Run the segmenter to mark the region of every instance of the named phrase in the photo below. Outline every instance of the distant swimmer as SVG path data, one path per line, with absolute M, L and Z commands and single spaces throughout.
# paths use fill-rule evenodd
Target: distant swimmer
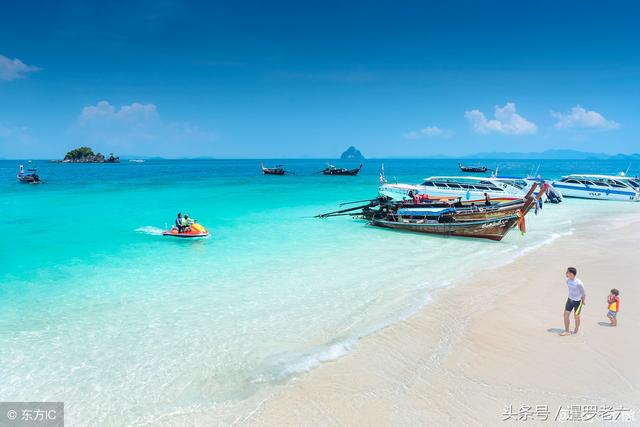
M 566 283 L 568 287 L 568 297 L 565 305 L 564 318 L 564 331 L 559 335 L 564 336 L 572 334 L 569 330 L 570 326 L 570 315 L 571 311 L 574 311 L 575 323 L 575 328 L 573 332 L 575 334 L 579 332 L 581 310 L 585 304 L 586 294 L 583 282 L 578 278 L 576 276 L 578 271 L 573 267 L 569 267 L 566 272 Z

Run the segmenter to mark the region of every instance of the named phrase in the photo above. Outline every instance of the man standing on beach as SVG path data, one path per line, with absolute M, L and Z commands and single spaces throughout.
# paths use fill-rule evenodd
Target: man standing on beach
M 580 323 L 580 316 L 581 310 L 585 303 L 586 294 L 585 292 L 584 285 L 581 280 L 576 277 L 577 271 L 575 267 L 568 267 L 566 274 L 566 282 L 568 286 L 568 298 L 565 305 L 564 318 L 564 331 L 559 335 L 565 336 L 570 334 L 569 328 L 570 326 L 570 315 L 571 311 L 574 311 L 575 319 L 575 328 L 573 332 L 574 334 L 578 334 Z

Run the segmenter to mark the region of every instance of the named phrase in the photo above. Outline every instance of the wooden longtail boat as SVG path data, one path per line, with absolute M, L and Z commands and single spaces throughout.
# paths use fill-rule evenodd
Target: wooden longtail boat
M 431 221 L 427 219 L 411 221 L 407 220 L 398 220 L 372 219 L 371 224 L 375 226 L 407 231 L 454 236 L 458 236 L 484 238 L 499 241 L 518 223 L 519 216 L 515 215 L 509 215 L 496 218 L 482 220 L 472 221 L 441 223 L 437 221 Z
M 473 167 L 465 166 L 458 162 L 458 166 L 462 172 L 471 173 L 484 173 L 488 171 L 489 170 L 487 167 L 483 166 L 477 167 Z
M 444 235 L 483 238 L 499 241 L 518 223 L 524 228 L 524 218 L 531 208 L 542 197 L 543 191 L 539 192 L 536 198 L 531 197 L 537 183 L 532 188 L 527 196 L 519 206 L 515 204 L 507 206 L 496 205 L 496 209 L 482 211 L 465 209 L 459 212 L 454 208 L 435 209 L 431 208 L 405 208 L 400 208 L 393 211 L 387 211 L 385 215 L 379 216 L 374 215 L 371 219 L 371 225 L 405 231 Z
M 292 173 L 286 170 L 285 170 L 283 165 L 277 165 L 274 167 L 265 167 L 264 164 L 261 164 L 261 167 L 263 174 L 268 175 L 284 175 L 287 173 Z
M 325 175 L 338 175 L 353 176 L 357 175 L 364 165 L 360 164 L 358 168 L 349 169 L 343 168 L 339 168 L 333 165 L 328 165 L 321 173 Z
M 17 174 L 17 178 L 19 182 L 29 184 L 38 184 L 45 183 L 41 179 L 37 172 L 37 168 L 28 168 L 25 172 L 24 166 L 20 164 L 19 169 L 19 173 Z

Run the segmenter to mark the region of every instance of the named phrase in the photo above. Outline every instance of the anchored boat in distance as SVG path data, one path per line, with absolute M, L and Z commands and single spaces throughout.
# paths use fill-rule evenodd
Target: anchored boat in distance
M 479 166 L 473 167 L 465 166 L 458 162 L 458 166 L 462 172 L 469 173 L 484 173 L 488 171 L 490 170 L 485 166 Z
M 364 165 L 360 164 L 358 168 L 349 169 L 343 168 L 339 168 L 331 164 L 327 164 L 327 167 L 323 171 L 317 172 L 326 175 L 338 175 L 353 176 L 357 175 Z
M 261 164 L 261 167 L 263 174 L 268 175 L 279 175 L 292 174 L 293 172 L 284 169 L 284 165 L 277 165 L 274 167 L 265 167 L 264 164 Z
M 17 174 L 17 178 L 19 182 L 29 184 L 38 184 L 45 183 L 41 179 L 37 172 L 37 168 L 27 168 L 26 171 L 23 165 L 19 165 L 19 173 Z

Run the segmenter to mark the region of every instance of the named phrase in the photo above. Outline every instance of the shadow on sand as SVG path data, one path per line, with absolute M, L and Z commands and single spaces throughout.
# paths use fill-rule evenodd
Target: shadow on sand
M 559 334 L 565 331 L 564 330 L 563 328 L 550 328 L 546 330 L 548 331 L 546 332 L 557 334 Z
M 606 327 L 611 327 L 611 324 L 608 322 L 600 321 L 602 322 L 598 322 L 598 325 Z

